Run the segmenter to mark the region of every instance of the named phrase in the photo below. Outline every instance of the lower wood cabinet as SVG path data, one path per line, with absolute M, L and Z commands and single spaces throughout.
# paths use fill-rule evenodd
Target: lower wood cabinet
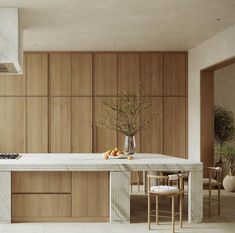
M 53 221 L 90 222 L 102 222 L 109 221 L 109 172 L 50 172 L 29 171 L 25 172 L 12 172 L 12 222 L 46 222 Z
M 12 221 L 39 221 L 50 220 L 50 218 L 67 217 L 71 216 L 71 194 L 12 194 Z
M 100 219 L 104 219 L 108 218 L 109 214 L 109 172 L 73 172 L 72 175 L 72 216 L 79 217 L 83 219 L 87 218 L 93 220 Z

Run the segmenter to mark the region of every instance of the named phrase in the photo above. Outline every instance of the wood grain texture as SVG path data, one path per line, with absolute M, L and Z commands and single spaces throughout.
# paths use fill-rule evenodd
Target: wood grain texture
M 116 96 L 117 94 L 117 54 L 105 54 L 101 53 L 103 54 L 94 54 L 94 95 L 97 96 Z
M 109 172 L 72 172 L 72 216 L 79 217 L 103 217 L 107 218 L 109 215 Z
M 26 94 L 26 74 L 25 76 L 26 68 L 26 57 L 24 54 L 23 61 L 23 70 L 24 74 L 22 75 L 0 75 L 0 96 L 25 96 Z
M 48 54 L 43 54 L 37 53 L 35 54 L 26 54 L 27 64 L 26 74 L 27 76 L 27 95 L 32 96 L 47 96 L 48 94 Z
M 163 142 L 163 154 L 179 157 L 185 158 L 186 156 L 186 97 L 165 97 L 164 100 L 164 111 L 163 115 L 164 115 Z
M 64 53 L 58 54 L 53 54 L 53 53 L 49 55 L 50 61 L 50 95 L 53 96 L 67 96 L 71 95 L 71 55 L 69 54 Z
M 27 97 L 27 152 L 30 153 L 44 153 L 48 152 L 48 98 L 46 97 Z
M 140 79 L 140 74 L 139 54 L 133 54 L 129 53 L 131 54 L 118 54 L 118 92 L 129 90 L 129 91 L 133 91 L 137 93 L 139 93 Z
M 164 96 L 186 96 L 186 54 L 182 54 L 173 53 L 169 54 L 164 54 L 164 85 L 163 83 L 164 88 L 163 90 Z
M 64 217 L 71 216 L 71 195 L 69 194 L 13 194 L 12 197 L 12 217 L 25 217 L 37 218 L 58 217 Z
M 50 172 L 46 171 L 42 172 L 36 171 L 30 172 L 32 171 L 28 171 L 26 172 L 12 172 L 12 193 L 70 193 L 71 191 L 71 173 L 69 172 Z
M 212 166 L 214 166 L 214 112 L 214 72 L 212 71 L 207 71 L 209 72 L 203 71 L 205 72 L 201 72 L 201 100 L 200 98 L 201 104 L 201 160 L 203 163 L 205 167 Z
M 90 97 L 73 97 L 72 100 L 72 139 L 71 137 L 72 143 L 72 152 L 84 152 L 91 153 L 92 151 L 92 98 Z
M 141 95 L 146 96 L 160 96 L 162 95 L 163 75 L 163 55 L 161 54 L 155 54 L 145 53 L 141 55 Z
M 0 151 L 3 152 L 26 152 L 26 101 L 25 97 L 0 97 L 0 127 L 2 136 L 0 142 Z
M 163 130 L 163 124 L 162 103 L 162 97 L 145 97 L 147 102 L 148 101 L 149 101 L 151 105 L 151 112 L 155 114 L 156 112 L 158 116 L 158 117 L 153 120 L 152 125 L 152 126 L 141 130 L 140 135 L 140 144 L 141 152 L 146 153 L 157 153 L 161 154 L 163 151 L 163 144 L 162 146 L 163 140 L 162 136 Z M 142 112 L 141 115 L 141 119 L 143 119 L 148 116 L 146 112 Z
M 93 134 L 94 142 L 94 152 L 103 152 L 109 149 L 116 147 L 117 143 L 117 135 L 116 131 L 105 128 L 103 128 L 97 127 L 97 121 L 100 120 L 102 115 L 104 111 L 104 105 L 102 101 L 103 98 L 99 97 L 96 97 L 94 100 L 93 120 L 94 130 L 94 136 Z M 116 116 L 114 114 L 113 116 L 114 120 Z M 104 97 L 105 99 L 110 98 L 108 97 Z
M 70 97 L 51 97 L 50 102 L 50 152 L 56 152 L 60 153 L 65 152 L 71 152 L 71 111 L 70 113 L 71 104 Z
M 91 96 L 92 94 L 92 54 L 72 54 L 71 57 L 71 66 L 72 72 L 71 76 L 72 80 L 72 95 L 75 96 Z

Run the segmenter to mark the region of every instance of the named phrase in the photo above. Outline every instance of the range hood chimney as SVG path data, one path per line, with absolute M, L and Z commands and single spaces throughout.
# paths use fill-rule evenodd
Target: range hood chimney
M 19 17 L 19 12 L 18 8 L 0 8 L 0 64 L 0 74 L 21 74 L 23 73 L 22 69 L 23 61 L 22 38 L 22 32 Z

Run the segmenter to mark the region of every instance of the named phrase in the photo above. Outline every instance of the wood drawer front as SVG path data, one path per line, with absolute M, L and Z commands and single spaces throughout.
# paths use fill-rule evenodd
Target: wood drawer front
M 33 171 L 35 172 L 12 172 L 12 193 L 70 193 L 71 191 L 71 173 L 69 172 L 39 172 Z
M 109 172 L 72 172 L 72 217 L 85 217 L 87 218 L 92 217 L 103 217 L 105 220 L 109 215 Z
M 34 218 L 55 217 L 66 217 L 71 216 L 71 195 L 69 194 L 13 194 L 12 197 L 12 217 L 29 217 Z

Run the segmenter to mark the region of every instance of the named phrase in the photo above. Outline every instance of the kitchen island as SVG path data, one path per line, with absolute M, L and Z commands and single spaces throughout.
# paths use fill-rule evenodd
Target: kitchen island
M 13 160 L 0 160 L 0 222 L 45 221 L 97 221 L 126 222 L 130 222 L 130 171 L 146 171 L 150 172 L 161 171 L 189 171 L 188 204 L 188 222 L 201 222 L 203 214 L 202 172 L 203 168 L 202 163 L 164 155 L 156 154 L 135 154 L 133 160 L 121 159 L 114 159 L 104 160 L 101 154 L 77 154 L 73 153 L 61 154 L 23 154 L 19 159 Z M 88 203 L 92 203 L 91 207 Z

